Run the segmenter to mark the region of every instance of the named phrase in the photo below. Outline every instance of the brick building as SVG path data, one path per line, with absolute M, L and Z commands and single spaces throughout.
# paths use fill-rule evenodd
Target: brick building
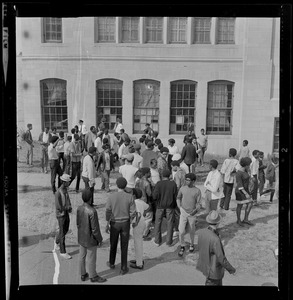
M 197 135 L 203 127 L 209 136 L 208 153 L 226 155 L 230 146 L 239 149 L 243 139 L 249 140 L 250 149 L 261 149 L 266 153 L 279 150 L 279 76 L 280 18 L 221 18 L 173 17 L 85 17 L 81 18 L 17 18 L 16 22 L 17 34 L 17 126 L 24 128 L 28 122 L 33 124 L 32 137 L 36 138 L 46 125 L 67 132 L 78 123 L 78 119 L 83 119 L 88 129 L 92 125 L 98 125 L 102 116 L 106 117 L 107 124 L 112 130 L 117 116 L 121 116 L 126 132 L 139 138 L 147 121 L 158 133 L 165 145 L 170 137 L 174 138 L 180 148 L 189 125 L 194 126 Z

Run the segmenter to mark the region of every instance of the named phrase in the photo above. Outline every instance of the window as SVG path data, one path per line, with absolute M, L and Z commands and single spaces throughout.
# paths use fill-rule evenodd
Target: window
M 202 44 L 209 43 L 210 43 L 210 38 L 211 22 L 211 18 L 195 18 L 194 21 L 194 43 Z
M 163 17 L 147 17 L 146 20 L 146 43 L 162 43 L 163 41 Z
M 277 118 L 274 118 L 274 130 L 273 147 L 273 152 L 276 153 L 274 152 L 279 152 L 279 117 L 275 117 Z
M 185 17 L 171 17 L 170 20 L 170 43 L 186 43 L 186 34 L 187 22 L 187 18 Z
M 105 126 L 112 132 L 115 125 L 116 119 L 118 116 L 122 121 L 122 81 L 113 79 L 105 79 L 103 80 L 96 81 L 97 105 L 97 127 L 100 123 L 103 116 L 106 118 Z
M 43 128 L 47 127 L 49 128 L 55 127 L 59 130 L 68 131 L 68 119 L 67 104 L 66 85 L 66 81 L 59 79 L 54 78 L 50 79 L 40 80 L 41 98 L 41 108 L 42 122 Z
M 234 32 L 235 30 L 235 18 L 218 18 L 218 23 L 217 42 L 219 44 L 234 44 L 235 42 Z
M 116 18 L 114 17 L 99 17 L 97 18 L 96 19 L 97 30 L 96 41 L 99 42 L 115 42 L 116 38 L 115 36 L 116 26 Z
M 145 128 L 145 123 L 149 123 L 154 131 L 159 131 L 159 123 L 158 125 L 159 117 L 159 110 L 160 88 L 160 83 L 156 81 L 152 80 L 139 80 L 134 82 L 134 129 L 134 133 L 142 133 Z
M 62 41 L 62 19 L 60 18 L 43 18 L 43 40 L 41 40 L 45 43 L 49 43 L 52 42 L 57 43 L 61 43 Z
M 122 20 L 122 42 L 127 43 L 132 42 L 139 42 L 139 17 L 123 17 Z
M 216 81 L 208 84 L 208 91 L 207 114 L 207 128 L 206 130 L 207 134 L 232 134 L 232 105 L 234 94 L 234 83 L 226 81 Z
M 192 81 L 177 81 L 171 83 L 171 93 L 170 116 L 170 134 L 175 133 L 186 133 L 190 125 L 195 123 L 195 116 L 196 94 L 196 82 Z

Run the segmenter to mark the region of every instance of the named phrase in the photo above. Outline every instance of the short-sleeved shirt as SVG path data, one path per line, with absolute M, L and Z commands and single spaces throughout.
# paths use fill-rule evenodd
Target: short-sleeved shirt
M 249 184 L 249 179 L 250 175 L 246 172 L 241 170 L 238 170 L 236 173 L 236 186 L 235 190 L 236 200 L 244 200 L 242 199 L 238 199 L 241 198 L 241 194 L 240 191 L 242 187 L 248 194 L 249 192 L 248 188 Z
M 225 160 L 221 168 L 221 173 L 224 174 L 224 182 L 227 183 L 233 183 L 234 181 L 234 176 L 230 174 L 235 168 L 236 170 L 237 163 L 238 165 L 238 161 L 237 159 L 229 158 Z
M 138 169 L 139 168 L 136 168 L 131 165 L 123 165 L 119 167 L 119 172 L 127 181 L 127 187 L 130 188 L 134 188 L 135 186 L 135 178 L 134 176 Z
M 201 192 L 199 188 L 195 187 L 182 186 L 179 190 L 177 197 L 181 202 L 181 207 L 189 214 L 196 208 L 196 204 L 200 202 L 201 200 Z

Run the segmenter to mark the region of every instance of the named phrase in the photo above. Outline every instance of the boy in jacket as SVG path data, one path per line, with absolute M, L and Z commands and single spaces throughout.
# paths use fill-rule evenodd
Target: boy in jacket
M 96 259 L 97 247 L 102 244 L 103 238 L 101 234 L 100 229 L 97 211 L 92 207 L 90 203 L 92 195 L 91 191 L 88 189 L 84 189 L 82 193 L 82 200 L 84 201 L 83 205 L 79 206 L 77 210 L 76 222 L 77 226 L 78 233 L 79 255 L 79 268 L 82 282 L 84 281 L 89 277 L 91 282 L 96 282 L 101 283 L 107 280 L 96 273 Z M 89 273 L 86 272 L 86 258 L 88 254 L 88 267 Z

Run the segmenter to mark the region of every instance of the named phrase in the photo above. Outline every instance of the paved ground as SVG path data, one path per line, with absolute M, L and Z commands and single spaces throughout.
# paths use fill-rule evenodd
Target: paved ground
M 116 262 L 116 269 L 110 270 L 106 265 L 109 253 L 109 238 L 103 231 L 104 243 L 98 250 L 97 269 L 98 274 L 108 279 L 105 285 L 114 284 L 145 285 L 203 285 L 205 280 L 204 276 L 196 270 L 194 260 L 193 262 L 194 255 L 186 254 L 183 260 L 178 257 L 178 244 L 174 247 L 169 248 L 165 244 L 158 248 L 149 242 L 147 246 L 152 249 L 151 255 L 149 254 L 145 256 L 145 266 L 144 270 L 136 270 L 130 268 L 130 272 L 123 276 L 119 275 L 120 265 L 120 252 L 118 251 Z M 72 259 L 67 261 L 61 258 L 58 253 L 52 252 L 54 240 L 52 236 L 35 232 L 31 232 L 24 228 L 19 227 L 19 267 L 20 285 L 55 284 L 94 284 L 89 281 L 81 282 L 78 272 L 78 247 L 76 239 L 72 231 L 66 238 L 67 251 L 72 255 Z M 224 285 L 239 286 L 249 286 L 278 285 L 278 278 L 256 276 L 240 271 L 235 275 L 231 275 L 226 272 L 223 282 Z M 33 187 L 44 188 L 48 188 L 49 174 L 31 173 L 18 173 L 18 182 L 19 188 L 29 190 Z M 71 224 L 76 224 L 71 214 Z M 128 259 L 135 259 L 131 254 Z

